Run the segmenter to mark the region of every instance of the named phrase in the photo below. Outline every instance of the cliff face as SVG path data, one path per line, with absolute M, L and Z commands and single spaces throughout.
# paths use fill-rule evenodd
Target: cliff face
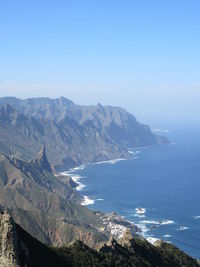
M 60 257 L 52 250 L 38 241 L 27 233 L 18 225 L 16 225 L 11 216 L 7 212 L 3 212 L 5 213 L 0 214 L 0 267 L 42 267 L 46 266 L 53 267 L 59 266 L 62 267 L 67 266 L 71 266 L 67 260 L 64 260 Z
M 14 155 L 15 157 L 27 160 L 35 157 L 42 145 L 45 145 L 47 154 L 51 164 L 58 170 L 65 170 L 70 167 L 84 163 L 92 162 L 124 157 L 125 158 L 129 157 L 128 149 L 133 147 L 144 146 L 166 143 L 169 141 L 166 138 L 160 137 L 152 133 L 149 127 L 138 122 L 134 116 L 123 109 L 118 107 L 104 106 L 99 104 L 95 106 L 79 106 L 64 98 L 55 99 L 41 98 L 22 100 L 14 98 L 0 98 L 0 152 L 9 155 Z
M 7 213 L 3 213 L 5 214 L 0 214 L 0 267 L 20 267 L 19 263 L 18 252 L 18 244 L 17 235 L 14 223 L 9 214 Z

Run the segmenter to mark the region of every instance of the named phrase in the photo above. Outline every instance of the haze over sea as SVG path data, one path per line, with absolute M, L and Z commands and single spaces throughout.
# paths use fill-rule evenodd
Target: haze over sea
M 155 146 L 133 150 L 133 159 L 129 160 L 114 161 L 98 164 L 92 164 L 72 171 L 71 174 L 79 175 L 82 177 L 80 186 L 81 194 L 86 197 L 84 204 L 89 204 L 89 208 L 106 212 L 116 212 L 139 225 L 143 231 L 143 235 L 147 237 L 160 238 L 168 242 L 172 242 L 187 253 L 197 258 L 200 258 L 200 161 L 200 128 L 190 127 L 175 127 L 169 131 L 157 131 L 157 133 L 168 136 L 173 144 L 167 145 Z M 137 208 L 144 208 L 138 210 Z

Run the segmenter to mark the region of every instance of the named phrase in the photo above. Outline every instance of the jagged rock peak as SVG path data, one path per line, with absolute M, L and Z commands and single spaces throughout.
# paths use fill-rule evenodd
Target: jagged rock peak
M 18 267 L 20 266 L 18 256 L 18 246 L 17 235 L 14 222 L 13 221 L 10 215 L 6 212 L 0 214 L 0 267 Z
M 47 158 L 46 154 L 46 150 L 45 145 L 43 145 L 36 159 L 32 161 L 33 163 L 38 164 L 36 165 L 42 169 L 49 171 L 47 172 L 52 172 L 51 167 Z
M 130 247 L 131 247 L 131 242 L 133 238 L 133 237 L 130 230 L 128 228 L 125 233 L 121 239 L 119 240 L 119 244 L 123 246 Z
M 38 155 L 37 159 L 46 158 L 46 150 L 45 145 L 42 145 L 42 147 L 39 152 Z
M 63 104 L 72 105 L 70 106 L 75 105 L 74 102 L 62 96 L 58 98 L 59 102 Z

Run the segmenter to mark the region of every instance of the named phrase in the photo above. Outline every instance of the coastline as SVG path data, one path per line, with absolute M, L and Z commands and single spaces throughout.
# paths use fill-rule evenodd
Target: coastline
M 102 211 L 94 211 L 95 214 L 99 217 L 102 222 L 102 226 L 96 229 L 100 232 L 108 236 L 112 236 L 112 238 L 114 238 L 118 241 L 124 237 L 126 235 L 127 231 L 129 231 L 133 237 L 137 236 L 142 234 L 142 229 L 141 229 L 133 222 L 127 220 L 122 216 L 113 211 L 113 212 L 109 213 L 105 213 Z M 98 162 L 94 162 L 89 164 L 84 164 L 60 173 L 61 176 L 66 176 L 70 177 L 77 186 L 76 185 L 76 190 L 80 191 L 84 189 L 86 185 L 85 185 L 79 181 L 87 177 L 85 177 L 80 175 L 76 173 L 76 171 L 81 170 L 85 168 L 90 165 L 109 164 L 115 164 L 120 161 L 127 160 L 129 159 L 119 158 L 121 159 L 116 159 Z M 81 195 L 80 192 L 79 193 L 82 199 L 80 205 L 85 206 L 93 205 L 96 201 L 104 201 L 104 199 L 102 198 L 91 199 L 86 195 Z M 139 153 L 137 150 L 137 154 Z
M 103 231 L 109 231 L 111 235 L 118 239 L 118 238 L 122 238 L 125 234 L 127 229 L 129 229 L 134 237 L 136 235 L 143 237 L 152 244 L 158 239 L 146 236 L 147 228 L 136 223 L 128 220 L 113 211 L 111 214 L 106 214 L 100 210 L 95 214 L 101 214 L 101 218 L 105 227 Z M 132 156 L 129 158 L 120 158 L 103 161 L 98 162 L 94 162 L 86 164 L 82 164 L 63 172 L 58 173 L 63 176 L 67 176 L 71 178 L 76 185 L 76 190 L 81 191 L 87 186 L 79 181 L 87 177 L 81 176 L 81 175 L 76 173 L 76 171 L 81 170 L 85 168 L 90 165 L 111 164 L 115 164 L 121 161 L 128 160 L 136 160 L 141 152 L 140 149 L 145 149 L 148 147 L 137 147 L 138 148 L 129 149 L 128 153 Z M 104 201 L 103 198 L 92 199 L 88 197 L 90 196 L 84 195 L 80 195 L 82 199 L 81 205 L 86 206 L 93 205 L 97 201 Z M 136 211 L 136 214 L 144 219 L 146 210 Z M 102 229 L 99 230 L 102 232 Z
M 121 161 L 138 159 L 138 154 L 142 153 L 141 152 L 140 149 L 144 149 L 148 148 L 145 146 L 141 146 L 143 147 L 129 148 L 128 151 L 129 155 L 130 153 L 130 157 L 124 158 L 119 158 L 101 161 L 88 163 L 89 164 L 82 164 L 78 166 L 71 168 L 65 171 L 59 172 L 59 175 L 64 176 L 69 176 L 73 181 L 73 182 L 77 184 L 76 189 L 78 191 L 84 190 L 82 189 L 86 187 L 86 185 L 79 181 L 81 180 L 85 178 L 86 178 L 76 173 L 76 171 L 81 170 L 82 170 L 88 166 L 94 165 L 107 164 L 115 164 Z M 94 201 L 102 201 L 105 199 L 90 199 L 88 196 L 80 194 L 82 198 L 81 206 L 82 205 L 86 206 L 88 205 L 92 205 L 96 202 Z
M 141 154 L 141 150 L 149 148 L 146 146 L 142 146 L 140 147 L 128 148 L 128 151 L 129 157 L 125 158 L 120 158 L 112 159 L 84 164 L 71 168 L 68 169 L 68 170 L 60 172 L 59 175 L 69 176 L 73 181 L 73 182 L 77 184 L 76 189 L 77 191 L 81 191 L 87 186 L 80 181 L 81 180 L 85 178 L 86 178 L 76 173 L 76 171 L 81 170 L 82 170 L 88 166 L 106 164 L 115 164 L 121 161 L 132 160 L 137 160 L 139 157 L 140 152 Z M 97 199 L 91 199 L 86 195 L 81 195 L 81 194 L 79 195 L 83 198 L 82 199 L 81 205 L 87 206 L 88 205 L 92 205 L 96 202 L 94 201 L 101 201 L 105 200 L 101 198 Z
M 145 239 L 149 242 L 154 245 L 154 244 L 157 240 L 161 240 L 163 238 L 167 239 L 172 236 L 167 233 L 159 238 L 155 237 L 153 236 L 155 235 L 148 233 L 154 228 L 155 228 L 170 224 L 174 224 L 176 223 L 172 220 L 168 219 L 162 219 L 156 220 L 148 219 L 150 220 L 145 219 L 147 216 L 147 212 L 146 208 L 142 207 L 137 207 L 132 212 L 132 217 L 138 218 L 140 222 L 133 220 L 135 219 L 124 218 L 124 221 L 134 224 L 137 229 L 138 230 L 134 233 Z M 149 147 L 138 147 L 133 149 L 129 148 L 129 152 L 131 155 L 131 157 L 127 159 L 127 158 L 114 159 L 110 160 L 97 162 L 93 162 L 88 164 L 83 164 L 74 168 L 72 168 L 64 172 L 60 173 L 62 175 L 66 175 L 70 176 L 73 181 L 77 184 L 76 190 L 81 191 L 87 186 L 82 183 L 82 179 L 87 178 L 77 173 L 77 171 L 82 170 L 88 166 L 90 165 L 109 164 L 115 164 L 121 161 L 128 160 L 135 160 L 139 158 L 139 154 L 141 153 L 143 149 L 147 149 Z M 86 195 L 82 195 L 80 191 L 80 193 L 82 200 L 81 205 L 86 206 L 94 205 L 96 201 L 104 201 L 104 199 L 103 198 L 99 199 L 94 199 L 88 198 L 90 197 Z M 186 230 L 186 227 L 180 227 L 177 230 L 181 231 Z M 171 243 L 167 240 L 165 242 Z
M 79 181 L 81 180 L 85 178 L 86 177 L 80 176 L 81 175 L 74 173 L 79 170 L 83 170 L 85 168 L 90 165 L 111 164 L 115 164 L 120 161 L 129 160 L 125 158 L 118 158 L 116 159 L 108 160 L 104 161 L 94 162 L 86 164 L 82 164 L 80 165 L 63 172 L 60 172 L 59 175 L 64 176 L 69 176 L 77 186 L 76 185 L 76 190 L 79 191 L 84 190 L 82 189 L 86 187 L 82 182 Z M 101 201 L 105 200 L 101 198 L 97 199 L 90 199 L 88 196 L 79 194 L 82 198 L 82 202 L 80 204 L 84 206 L 92 205 L 96 202 L 94 201 Z

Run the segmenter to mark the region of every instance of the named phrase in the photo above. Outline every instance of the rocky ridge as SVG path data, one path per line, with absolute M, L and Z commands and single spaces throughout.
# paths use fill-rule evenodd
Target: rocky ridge
M 0 267 L 20 267 L 19 263 L 18 252 L 18 246 L 17 235 L 14 223 L 11 217 L 8 213 L 2 213 L 4 214 L 0 214 Z
M 45 145 L 47 156 L 51 165 L 58 171 L 64 171 L 72 167 L 82 164 L 118 158 L 126 158 L 130 157 L 128 150 L 135 147 L 167 143 L 169 142 L 166 138 L 158 136 L 152 133 L 149 127 L 138 122 L 134 116 L 122 108 L 109 106 L 103 106 L 99 104 L 95 106 L 80 106 L 63 97 L 56 99 L 42 98 L 38 98 L 22 100 L 16 98 L 9 97 L 5 98 L 0 98 L 0 153 L 13 156 L 20 159 L 29 160 L 36 157 L 42 145 Z
M 108 240 L 110 235 L 117 239 L 123 234 L 126 228 L 130 229 L 134 236 L 137 229 L 135 225 L 124 221 L 121 217 L 114 213 L 106 215 L 101 212 L 94 212 L 81 205 L 82 200 L 75 188 L 76 184 L 72 181 L 70 177 L 57 175 L 55 176 L 52 171 L 45 152 L 45 147 L 42 148 L 37 158 L 27 162 L 11 157 L 0 155 L 0 205 L 3 210 L 8 210 L 16 222 L 26 230 L 30 234 L 42 242 L 61 246 L 66 244 L 70 244 L 79 239 L 92 248 L 98 247 L 100 243 Z

